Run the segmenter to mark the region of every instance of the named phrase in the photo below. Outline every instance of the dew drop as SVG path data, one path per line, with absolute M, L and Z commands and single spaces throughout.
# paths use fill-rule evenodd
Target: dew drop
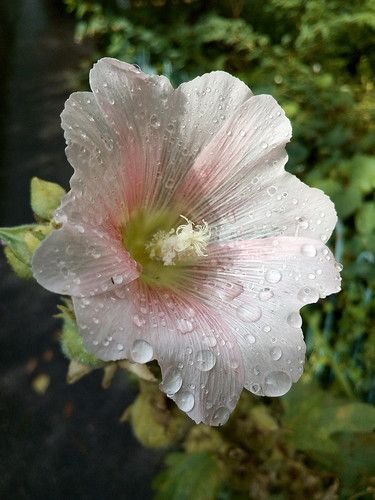
M 152 114 L 150 118 L 150 122 L 151 126 L 155 128 L 159 128 L 160 126 L 160 122 L 155 114 Z
M 245 337 L 248 342 L 252 344 L 256 342 L 256 337 L 254 335 L 250 334 L 247 334 L 249 335 L 245 335 L 247 336 Z
M 301 253 L 306 256 L 309 257 L 314 257 L 317 255 L 317 251 L 315 246 L 310 244 L 303 244 L 301 248 Z
M 251 305 L 247 304 L 248 305 L 242 305 L 238 307 L 236 312 L 239 319 L 246 322 L 254 322 L 258 321 L 261 317 L 262 315 L 262 311 L 260 307 L 255 305 Z
M 135 362 L 142 363 L 146 363 L 152 359 L 153 355 L 153 349 L 151 345 L 146 341 L 141 339 L 137 339 L 139 340 L 134 341 L 131 351 L 132 358 Z
M 280 359 L 282 356 L 282 350 L 278 347 L 272 347 L 270 350 L 270 355 L 272 359 L 276 361 Z
M 177 322 L 177 328 L 181 333 L 185 334 L 190 332 L 193 330 L 193 326 L 192 322 L 186 319 L 179 319 Z
M 302 325 L 302 318 L 298 312 L 293 312 L 288 315 L 287 321 L 290 326 L 294 328 L 300 328 Z
M 300 301 L 304 303 L 314 303 L 318 301 L 319 299 L 319 294 L 317 290 L 313 288 L 308 287 L 304 287 L 298 292 L 297 296 Z
M 212 419 L 212 424 L 215 425 L 222 425 L 228 421 L 230 415 L 230 411 L 228 408 L 224 407 L 219 407 L 215 412 Z
M 122 275 L 116 275 L 112 277 L 113 282 L 114 284 L 118 284 L 118 285 L 122 284 L 124 279 Z
M 203 343 L 208 346 L 211 347 L 215 347 L 217 345 L 217 341 L 215 337 L 213 336 L 207 336 L 203 338 Z
M 160 385 L 160 389 L 167 394 L 173 395 L 174 394 L 181 388 L 182 384 L 182 378 L 180 373 L 178 369 L 174 368 L 173 368 L 169 370 L 168 371 L 161 384 Z
M 274 284 L 279 283 L 282 277 L 281 272 L 275 269 L 271 269 L 266 272 L 265 279 L 270 283 Z
M 273 291 L 269 288 L 265 288 L 261 290 L 260 291 L 258 296 L 261 301 L 267 301 L 271 299 L 274 295 Z
M 197 353 L 196 358 L 197 365 L 199 370 L 204 371 L 208 371 L 212 369 L 215 365 L 216 363 L 216 357 L 214 353 L 208 350 L 202 350 Z
M 273 397 L 281 396 L 288 392 L 292 385 L 292 381 L 288 374 L 284 372 L 280 371 L 274 371 L 267 374 L 265 378 L 263 390 L 264 390 L 264 395 L 268 396 Z
M 177 394 L 175 398 L 175 401 L 178 407 L 183 411 L 188 412 L 192 410 L 194 406 L 195 402 L 195 400 L 194 396 L 191 392 L 187 391 L 181 391 L 183 392 Z
M 117 344 L 117 347 L 118 351 L 122 351 L 124 348 L 125 347 L 121 344 Z

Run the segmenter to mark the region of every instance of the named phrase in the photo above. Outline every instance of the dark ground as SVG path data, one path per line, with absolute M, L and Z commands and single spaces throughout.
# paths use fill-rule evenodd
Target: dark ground
M 133 399 L 135 392 L 124 376 L 118 375 L 110 389 L 105 391 L 100 388 L 101 372 L 95 372 L 71 387 L 64 382 L 68 363 L 60 352 L 58 341 L 59 321 L 53 318 L 58 298 L 44 290 L 35 283 L 20 280 L 12 273 L 1 254 L 0 266 L 0 499 L 147 499 L 152 498 L 151 482 L 162 461 L 161 453 L 147 451 L 137 443 L 128 424 L 119 424 L 118 419 L 124 409 Z M 69 92 L 66 81 L 70 71 L 76 69 L 80 58 L 91 48 L 76 46 L 73 41 L 74 22 L 64 15 L 60 4 L 39 0 L 18 0 L 7 2 L 0 2 L 0 227 L 32 222 L 32 216 L 28 203 L 30 178 L 35 175 L 45 179 L 60 182 L 66 187 L 72 171 L 64 157 L 64 145 L 59 116 Z M 34 386 L 39 379 L 50 383 L 44 394 Z

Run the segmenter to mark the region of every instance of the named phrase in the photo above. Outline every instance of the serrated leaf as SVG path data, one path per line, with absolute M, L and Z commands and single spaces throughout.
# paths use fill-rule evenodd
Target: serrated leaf
M 31 206 L 34 213 L 42 219 L 49 220 L 53 217 L 53 214 L 60 204 L 62 198 L 66 193 L 64 189 L 58 184 L 40 179 L 37 177 L 33 177 L 31 181 Z
M 220 467 L 215 458 L 206 453 L 195 453 L 191 454 L 177 453 L 170 453 L 166 459 L 167 469 L 157 476 L 154 482 L 154 486 L 157 490 L 156 500 L 213 500 L 217 498 L 217 494 L 222 482 L 222 476 Z

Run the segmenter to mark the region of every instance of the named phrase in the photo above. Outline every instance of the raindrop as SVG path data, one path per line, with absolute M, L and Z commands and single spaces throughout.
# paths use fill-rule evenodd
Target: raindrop
M 267 188 L 267 193 L 271 196 L 272 196 L 276 193 L 277 189 L 275 186 L 271 186 Z
M 174 394 L 181 388 L 182 384 L 182 378 L 180 373 L 178 369 L 173 368 L 168 371 L 161 384 L 160 385 L 160 389 L 167 394 L 173 395 Z
M 117 347 L 118 351 L 122 351 L 124 348 L 125 347 L 121 344 L 117 344 Z
M 270 283 L 275 284 L 279 282 L 281 280 L 282 276 L 280 272 L 280 271 L 273 269 L 269 270 L 268 270 L 265 276 L 265 279 Z
M 302 318 L 298 312 L 294 312 L 290 313 L 287 319 L 287 321 L 290 326 L 294 328 L 300 328 L 302 325 Z
M 146 363 L 152 359 L 153 355 L 153 349 L 151 345 L 147 342 L 145 340 L 139 339 L 134 342 L 132 347 L 131 354 L 132 358 L 135 362 L 142 363 Z
M 193 325 L 191 321 L 184 319 L 179 319 L 177 322 L 177 328 L 181 333 L 185 334 L 192 331 L 193 329 Z
M 272 347 L 270 350 L 270 355 L 272 359 L 276 361 L 280 359 L 282 356 L 282 350 L 278 347 Z
M 273 291 L 269 288 L 265 288 L 261 290 L 260 291 L 258 296 L 261 301 L 266 301 L 271 299 L 274 295 Z
M 195 402 L 194 396 L 191 392 L 187 391 L 183 391 L 183 392 L 177 394 L 175 398 L 175 401 L 178 407 L 183 411 L 188 412 L 192 410 L 194 406 Z
M 212 419 L 212 424 L 215 425 L 223 425 L 228 419 L 230 415 L 230 411 L 228 408 L 224 407 L 219 407 L 215 412 Z
M 118 285 L 122 284 L 124 279 L 123 280 L 123 276 L 119 275 L 116 275 L 112 277 L 112 280 L 114 284 L 118 284 Z
M 145 320 L 140 318 L 138 315 L 134 315 L 133 320 L 134 324 L 139 327 L 143 326 L 145 324 Z
M 198 352 L 196 356 L 196 360 L 198 368 L 202 371 L 208 371 L 212 369 L 215 365 L 216 363 L 216 357 L 214 353 L 208 350 L 203 350 Z
M 247 336 L 245 337 L 248 342 L 252 344 L 256 342 L 256 337 L 254 335 L 250 334 L 247 334 L 249 335 L 245 335 Z
M 292 385 L 292 381 L 288 374 L 284 372 L 280 371 L 275 371 L 270 373 L 265 377 L 264 390 L 264 395 L 268 396 L 273 397 L 281 396 L 288 392 Z
M 310 244 L 304 244 L 306 245 L 302 245 L 301 250 L 302 254 L 308 257 L 314 257 L 317 255 L 317 251 L 315 246 Z
M 155 114 L 152 114 L 150 118 L 150 122 L 151 126 L 155 128 L 159 128 L 160 126 L 160 122 Z
M 203 338 L 203 343 L 210 347 L 215 347 L 217 345 L 217 341 L 215 337 L 213 336 L 207 336 Z
M 259 320 L 260 319 L 262 315 L 262 311 L 260 307 L 256 305 L 252 306 L 248 304 L 247 305 L 243 305 L 238 307 L 236 313 L 237 311 L 237 315 L 242 321 L 249 322 L 255 322 Z
M 300 301 L 304 303 L 313 303 L 317 302 L 319 298 L 319 294 L 317 290 L 313 288 L 308 287 L 304 287 L 298 292 L 297 296 Z

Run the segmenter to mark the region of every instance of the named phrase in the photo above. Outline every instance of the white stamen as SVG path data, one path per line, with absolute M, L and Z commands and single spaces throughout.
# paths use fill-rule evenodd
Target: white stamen
M 163 265 L 175 265 L 176 260 L 192 258 L 198 256 L 208 256 L 205 252 L 211 235 L 207 222 L 203 220 L 201 225 L 196 225 L 181 214 L 181 216 L 186 222 L 186 224 L 179 225 L 176 230 L 172 229 L 168 232 L 162 230 L 155 233 L 150 243 L 146 245 L 151 258 L 163 261 Z

